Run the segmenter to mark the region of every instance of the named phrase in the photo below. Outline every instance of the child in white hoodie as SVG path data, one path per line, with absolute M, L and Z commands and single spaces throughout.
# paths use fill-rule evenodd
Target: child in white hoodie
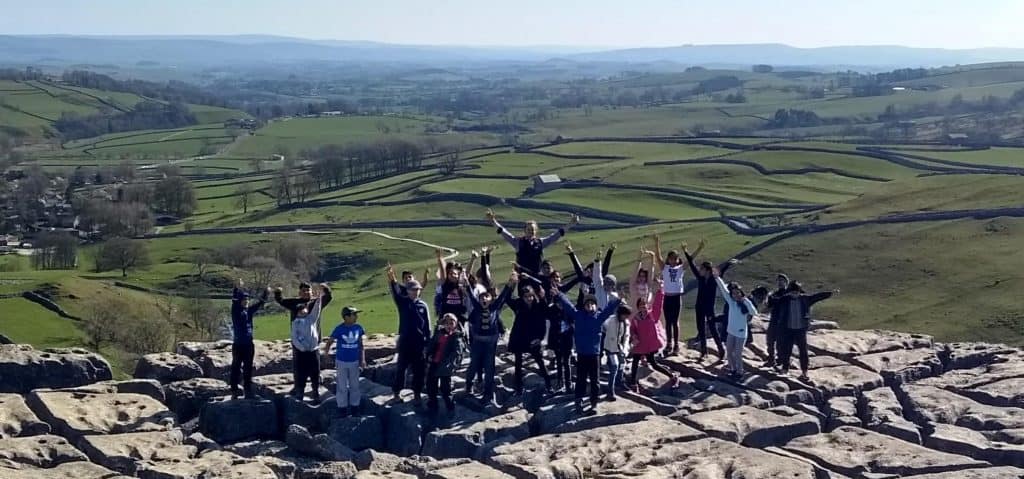
M 616 401 L 616 388 L 625 388 L 623 380 L 623 369 L 625 357 L 629 350 L 630 339 L 629 320 L 633 312 L 627 305 L 620 305 L 617 310 L 616 315 L 605 320 L 602 326 L 602 348 L 605 355 L 608 372 L 608 388 L 606 397 L 608 401 Z

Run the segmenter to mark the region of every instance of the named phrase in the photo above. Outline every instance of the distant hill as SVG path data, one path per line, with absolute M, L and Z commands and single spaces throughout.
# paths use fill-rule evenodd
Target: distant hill
M 624 49 L 568 55 L 568 58 L 579 61 L 642 62 L 667 61 L 695 65 L 718 64 L 763 64 L 794 66 L 836 66 L 840 65 L 886 67 L 935 67 L 949 65 L 1024 60 L 1024 49 L 990 48 L 956 50 L 933 48 L 916 48 L 901 46 L 842 46 L 811 48 L 801 48 L 780 44 L 737 44 L 733 45 L 686 45 L 673 47 Z
M 724 65 L 743 66 L 760 63 L 784 66 L 849 67 L 933 67 L 947 65 L 1024 60 L 1024 49 L 990 48 L 958 50 L 896 46 L 840 46 L 816 48 L 799 48 L 781 44 L 691 45 L 657 48 L 612 49 L 557 46 L 490 47 L 428 45 L 403 45 L 362 41 L 318 40 L 262 35 L 214 36 L 81 36 L 43 35 L 39 36 L 0 36 L 0 65 L 47 65 L 60 66 L 79 63 L 129 65 L 147 62 L 178 66 L 227 65 L 320 61 L 427 64 L 453 65 L 468 62 L 514 61 L 537 62 L 558 58 L 573 62 L 646 63 L 666 62 L 684 65 Z

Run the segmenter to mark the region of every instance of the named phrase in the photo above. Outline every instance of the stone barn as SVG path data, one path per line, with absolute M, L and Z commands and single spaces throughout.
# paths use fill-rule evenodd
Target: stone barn
M 538 175 L 533 177 L 533 193 L 538 194 L 560 188 L 563 183 L 559 176 L 551 174 L 546 175 Z

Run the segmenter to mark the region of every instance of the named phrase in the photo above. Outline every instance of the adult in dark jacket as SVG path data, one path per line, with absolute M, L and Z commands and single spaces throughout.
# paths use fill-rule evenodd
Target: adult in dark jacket
M 533 286 L 525 286 L 522 291 L 522 297 L 513 297 L 508 304 L 515 313 L 515 319 L 509 339 L 508 350 L 514 354 L 515 388 L 516 393 L 521 393 L 523 388 L 523 356 L 529 354 L 535 362 L 545 383 L 546 391 L 551 392 L 551 380 L 544 363 L 541 348 L 551 307 L 545 302 L 543 289 L 534 291 Z
M 438 410 L 437 397 L 439 390 L 448 410 L 449 414 L 453 413 L 455 408 L 451 393 L 451 379 L 460 364 L 464 347 L 464 336 L 458 326 L 457 318 L 451 314 L 446 314 L 439 322 L 439 327 L 429 342 L 426 351 L 426 358 L 429 363 L 427 388 L 428 400 L 428 409 L 433 412 Z
M 402 288 L 398 285 L 393 267 L 389 264 L 386 269 L 391 294 L 399 313 L 399 333 L 397 341 L 397 368 L 395 380 L 392 389 L 395 401 L 401 401 L 400 392 L 405 386 L 406 371 L 412 370 L 412 387 L 417 405 L 421 402 L 426 365 L 424 352 L 431 336 L 429 308 L 421 298 L 422 286 L 414 279 L 406 283 L 404 287 L 406 294 L 402 295 Z
M 601 329 L 606 319 L 616 312 L 621 302 L 621 298 L 613 298 L 604 309 L 598 310 L 596 297 L 589 296 L 584 300 L 583 308 L 579 310 L 575 307 L 565 294 L 559 293 L 557 297 L 559 303 L 564 311 L 571 316 L 575 324 L 574 337 L 578 360 L 576 381 L 575 400 L 577 413 L 583 414 L 582 400 L 585 394 L 588 382 L 590 386 L 590 402 L 591 408 L 587 414 L 595 414 L 600 388 L 598 381 L 599 362 L 601 349 Z
M 707 354 L 706 336 L 709 330 L 717 349 L 719 358 L 724 358 L 724 341 L 715 322 L 715 306 L 718 295 L 717 284 L 712 274 L 714 266 L 711 262 L 703 261 L 698 268 L 694 259 L 706 247 L 706 242 L 702 239 L 699 244 L 697 250 L 691 255 L 684 243 L 682 249 L 690 269 L 693 274 L 698 285 L 697 298 L 695 304 L 697 338 L 700 354 L 699 361 L 703 361 Z M 720 274 L 724 274 L 738 260 L 732 259 L 720 268 Z
M 781 273 L 777 275 L 777 289 L 767 296 L 766 308 L 769 312 L 769 323 L 766 332 L 766 345 L 768 358 L 763 367 L 775 367 L 776 362 L 777 352 L 781 349 L 779 340 L 780 332 L 780 325 L 782 321 L 782 308 L 784 304 L 784 299 L 788 293 L 787 291 L 790 281 L 787 275 Z
M 294 397 L 301 400 L 308 379 L 312 387 L 312 397 L 314 401 L 319 401 L 320 372 L 320 358 L 319 349 L 315 344 L 313 349 L 308 351 L 300 350 L 295 346 L 297 338 L 293 337 L 293 366 L 294 388 L 290 394 Z M 289 311 L 290 321 L 294 324 L 298 316 L 304 317 L 313 312 L 319 300 L 319 308 L 321 312 L 332 300 L 331 290 L 325 282 L 320 284 L 321 293 L 319 297 L 313 297 L 310 283 L 302 282 L 299 286 L 299 296 L 294 298 L 283 298 L 283 290 L 279 287 L 274 290 L 274 299 L 280 306 Z M 313 332 L 313 340 L 318 343 L 321 336 L 319 318 Z
M 261 296 L 255 303 L 251 303 L 249 294 L 243 290 L 245 281 L 239 279 L 233 291 L 231 310 L 233 338 L 232 351 L 232 359 L 230 377 L 230 385 L 232 398 L 239 398 L 240 392 L 238 388 L 239 376 L 242 376 L 244 394 L 246 398 L 253 398 L 252 383 L 254 354 L 253 325 L 253 317 L 264 305 L 271 291 L 269 287 L 264 290 Z
M 809 366 L 807 347 L 807 333 L 810 323 L 809 313 L 812 306 L 817 303 L 839 293 L 838 289 L 831 292 L 822 292 L 811 295 L 805 294 L 801 284 L 796 281 L 792 281 L 787 288 L 787 295 L 781 299 L 780 320 L 781 342 L 779 356 L 782 374 L 788 374 L 793 345 L 799 349 L 799 358 L 801 371 L 800 380 L 808 381 L 807 373 Z
M 570 229 L 579 222 L 579 215 L 573 214 L 568 224 L 547 236 L 543 237 L 538 236 L 539 227 L 536 221 L 529 221 L 525 224 L 524 235 L 517 237 L 513 235 L 497 221 L 496 217 L 492 210 L 488 209 L 486 215 L 498 232 L 516 251 L 516 259 L 517 271 L 524 271 L 536 277 L 540 276 L 541 264 L 544 258 L 543 250 L 560 239 Z
M 467 289 L 465 293 L 471 301 L 472 308 L 469 313 L 470 345 L 470 364 L 467 373 L 466 393 L 471 394 L 473 380 L 479 372 L 483 371 L 483 396 L 485 401 L 492 401 L 494 396 L 495 380 L 495 361 L 497 345 L 500 339 L 505 333 L 506 329 L 500 315 L 513 289 L 514 282 L 511 278 L 499 296 L 495 299 L 489 291 L 481 292 L 478 299 Z

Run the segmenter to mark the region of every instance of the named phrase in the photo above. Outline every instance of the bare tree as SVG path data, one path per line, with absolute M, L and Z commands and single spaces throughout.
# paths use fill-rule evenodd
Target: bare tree
M 153 194 L 154 204 L 157 210 L 180 217 L 189 216 L 197 208 L 198 204 L 193 185 L 186 178 L 179 176 L 169 176 L 156 183 Z
M 288 270 L 277 260 L 273 258 L 263 257 L 252 257 L 243 264 L 245 270 L 249 272 L 248 284 L 261 285 L 280 284 L 290 276 Z
M 211 253 L 205 250 L 201 250 L 193 254 L 192 261 L 198 280 L 202 281 L 209 269 L 214 263 Z
M 34 253 L 31 258 L 34 269 L 74 269 L 77 264 L 78 240 L 70 234 L 58 232 L 43 232 L 36 240 Z
M 294 180 L 294 193 L 296 202 L 301 203 L 305 202 L 309 196 L 315 189 L 315 180 L 309 173 L 303 173 Z
M 220 329 L 225 312 L 207 296 L 203 288 L 197 285 L 187 291 L 181 305 L 180 310 L 191 333 L 187 339 L 205 341 L 213 339 Z
M 128 306 L 127 301 L 117 295 L 112 296 L 101 295 L 88 298 L 83 307 L 82 321 L 79 326 L 85 335 L 87 347 L 98 352 L 102 348 L 113 343 L 117 340 L 120 327 L 120 315 Z
M 237 188 L 235 206 L 243 209 L 243 214 L 247 213 L 253 191 L 249 183 L 243 183 Z
M 148 250 L 144 242 L 120 237 L 115 237 L 99 245 L 95 254 L 95 264 L 97 272 L 121 269 L 123 277 L 127 277 L 128 270 L 150 265 Z

